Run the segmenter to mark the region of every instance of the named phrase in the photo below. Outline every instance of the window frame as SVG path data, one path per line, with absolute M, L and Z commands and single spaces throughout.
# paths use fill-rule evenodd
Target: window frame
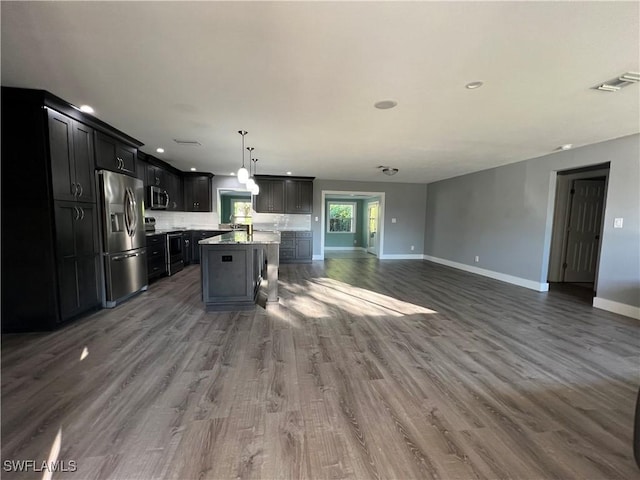
M 327 203 L 327 207 L 326 232 L 332 234 L 344 234 L 355 235 L 357 232 L 357 202 L 353 201 L 349 201 L 329 200 Z M 349 231 L 341 231 L 339 232 L 331 231 L 331 205 L 347 205 L 352 207 L 351 227 Z

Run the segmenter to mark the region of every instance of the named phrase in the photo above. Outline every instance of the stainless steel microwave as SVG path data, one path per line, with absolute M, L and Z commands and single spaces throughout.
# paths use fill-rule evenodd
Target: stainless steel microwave
M 149 208 L 157 210 L 163 209 L 167 209 L 169 205 L 170 200 L 169 195 L 166 190 L 160 188 L 156 186 L 149 186 L 149 193 L 150 201 Z

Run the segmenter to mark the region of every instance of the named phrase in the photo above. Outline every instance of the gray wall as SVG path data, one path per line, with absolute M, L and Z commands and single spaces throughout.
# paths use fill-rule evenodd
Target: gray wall
M 362 182 L 315 179 L 314 184 L 314 192 L 313 211 L 311 225 L 313 231 L 314 255 L 320 255 L 322 228 L 321 222 L 322 200 L 322 190 L 336 191 L 385 192 L 384 235 L 384 254 L 423 254 L 425 223 L 425 212 L 427 186 L 423 184 L 393 183 L 383 182 Z M 396 218 L 398 223 L 391 223 L 391 218 Z M 410 250 L 411 245 L 415 245 L 415 251 Z M 319 221 L 314 221 L 317 216 Z
M 613 140 L 429 184 L 426 208 L 425 254 L 542 283 L 547 282 L 547 277 L 557 171 L 610 162 L 610 170 L 605 213 L 598 281 L 597 297 L 634 306 L 640 305 L 640 134 Z M 624 229 L 613 229 L 614 217 L 624 217 Z M 480 263 L 474 263 L 474 255 L 480 255 Z

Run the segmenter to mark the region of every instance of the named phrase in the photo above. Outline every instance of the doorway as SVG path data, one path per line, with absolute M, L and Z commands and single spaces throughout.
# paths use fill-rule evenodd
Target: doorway
M 342 258 L 382 258 L 384 254 L 385 192 L 374 192 L 331 190 L 323 190 L 321 195 L 322 205 L 321 217 L 316 220 L 321 222 L 320 253 L 315 259 L 324 259 L 329 257 Z M 369 204 L 378 204 L 374 211 L 370 211 Z M 370 228 L 374 228 L 373 241 L 370 241 Z M 370 225 L 370 215 L 374 215 L 375 225 Z
M 588 168 L 558 172 L 557 177 L 556 200 L 548 280 L 551 292 L 559 292 L 591 302 L 596 292 L 600 249 L 609 166 L 607 163 Z
M 379 225 L 379 201 L 374 201 L 369 203 L 368 204 L 367 209 L 368 213 L 367 245 L 367 252 L 378 256 L 378 245 L 379 237 L 378 233 Z

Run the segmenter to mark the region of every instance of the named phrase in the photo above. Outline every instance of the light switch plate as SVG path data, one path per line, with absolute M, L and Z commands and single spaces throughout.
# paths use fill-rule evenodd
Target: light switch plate
M 614 221 L 614 228 L 623 228 L 623 218 L 615 218 Z
M 391 221 L 393 223 L 397 223 L 397 219 L 396 218 L 392 218 Z

